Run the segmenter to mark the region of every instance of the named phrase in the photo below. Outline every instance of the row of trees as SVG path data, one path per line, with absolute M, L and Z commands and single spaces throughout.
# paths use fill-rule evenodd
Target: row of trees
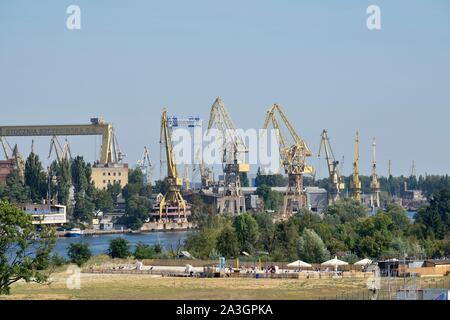
M 419 177 L 413 176 L 406 177 L 402 176 L 396 177 L 392 176 L 386 177 L 379 177 L 381 191 L 391 196 L 402 197 L 405 191 L 405 186 L 410 190 L 421 190 L 428 199 L 431 198 L 432 194 L 441 189 L 450 189 L 450 177 L 447 175 L 420 175 Z M 281 174 L 265 175 L 262 174 L 260 169 L 258 169 L 256 179 L 256 186 L 259 187 L 265 185 L 271 187 L 281 187 L 287 185 L 287 178 Z M 331 190 L 330 180 L 327 178 L 316 180 L 309 177 L 305 177 L 304 182 L 305 186 L 318 186 L 327 190 Z M 362 190 L 366 193 L 371 193 L 371 177 L 361 175 L 360 178 L 362 186 Z M 351 184 L 352 176 L 343 177 L 348 188 Z
M 129 183 L 122 188 L 119 183 L 109 184 L 107 190 L 100 190 L 95 188 L 92 181 L 92 169 L 91 164 L 85 162 L 82 156 L 78 156 L 70 161 L 66 159 L 52 162 L 49 169 L 45 171 L 37 153 L 31 152 L 25 163 L 25 174 L 23 180 L 16 169 L 7 178 L 6 185 L 0 185 L 0 199 L 15 203 L 33 202 L 38 203 L 47 198 L 54 199 L 59 203 L 68 206 L 68 210 L 71 220 L 76 223 L 84 222 L 90 223 L 98 211 L 107 212 L 112 211 L 119 195 L 122 194 L 126 202 L 126 215 L 122 222 L 134 229 L 139 229 L 144 222 L 151 207 L 150 198 L 153 191 L 151 186 L 144 184 L 144 176 L 140 169 L 129 169 Z M 70 199 L 71 188 L 73 188 L 73 203 Z M 164 181 L 158 184 L 163 185 Z
M 186 249 L 198 258 L 214 258 L 219 255 L 234 259 L 244 251 L 250 254 L 257 255 L 267 251 L 268 258 L 278 262 L 299 259 L 314 263 L 322 262 L 331 255 L 337 255 L 351 262 L 358 257 L 385 258 L 402 257 L 440 257 L 450 255 L 450 190 L 444 189 L 433 194 L 430 205 L 423 207 L 417 214 L 416 219 L 413 223 L 402 207 L 391 203 L 385 210 L 369 216 L 366 208 L 350 199 L 344 199 L 328 207 L 321 216 L 304 209 L 287 221 L 274 222 L 272 215 L 267 213 L 245 214 L 235 217 L 227 217 L 210 214 L 204 218 L 199 231 L 189 236 L 185 244 Z

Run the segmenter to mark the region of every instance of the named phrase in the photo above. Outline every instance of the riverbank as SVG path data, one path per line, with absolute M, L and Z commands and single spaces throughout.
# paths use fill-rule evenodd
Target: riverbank
M 124 229 L 116 230 L 105 230 L 87 229 L 83 230 L 83 235 L 102 235 L 125 234 L 136 234 L 156 232 L 169 232 L 188 231 L 196 228 L 196 225 L 191 222 L 181 223 L 179 224 L 174 222 L 166 223 L 153 222 L 149 222 L 144 224 L 141 230 Z M 57 237 L 64 237 L 67 231 L 57 231 L 56 234 Z

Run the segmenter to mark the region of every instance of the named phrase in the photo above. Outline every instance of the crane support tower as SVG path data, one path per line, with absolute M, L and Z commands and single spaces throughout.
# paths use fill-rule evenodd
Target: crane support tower
M 305 174 L 314 175 L 314 168 L 306 164 L 306 157 L 312 156 L 312 153 L 304 140 L 300 137 L 291 124 L 281 107 L 274 103 L 268 110 L 266 116 L 263 129 L 268 129 L 270 122 L 277 132 L 277 136 L 282 164 L 284 168 L 285 172 L 288 176 L 288 185 L 284 197 L 282 213 L 283 218 L 293 214 L 298 209 L 306 207 L 306 198 L 303 186 L 303 178 Z M 281 118 L 290 135 L 292 142 L 288 142 L 281 129 L 280 123 L 276 116 L 277 112 Z
M 353 199 L 357 201 L 358 203 L 362 203 L 362 187 L 361 182 L 359 176 L 359 142 L 360 142 L 359 138 L 359 134 L 360 133 L 356 132 L 355 147 L 355 160 L 353 164 L 352 188 L 352 193 Z
M 377 171 L 376 154 L 376 140 L 374 137 L 372 145 L 372 166 L 371 187 L 372 193 L 371 195 L 370 204 L 373 209 L 381 207 L 380 206 L 380 183 L 378 177 Z
M 343 179 L 339 167 L 339 161 L 336 160 L 330 144 L 330 141 L 328 135 L 327 130 L 324 129 L 321 136 L 321 140 L 319 148 L 318 157 L 322 156 L 321 155 L 322 149 L 324 150 L 328 169 L 329 177 L 331 185 L 330 196 L 329 200 L 330 204 L 334 203 L 341 198 L 342 192 L 345 188 L 344 180 Z
M 159 215 L 159 222 L 165 223 L 175 219 L 180 224 L 187 221 L 190 216 L 190 206 L 184 199 L 180 191 L 181 187 L 183 183 L 183 179 L 178 174 L 176 165 L 175 156 L 171 139 L 171 133 L 168 125 L 167 110 L 163 109 L 161 117 L 160 140 L 160 144 L 163 144 L 166 152 L 167 166 L 167 178 L 168 190 L 157 205 L 155 205 L 152 211 L 152 216 L 155 217 L 155 213 Z
M 248 151 L 242 138 L 237 132 L 234 124 L 221 98 L 217 97 L 211 108 L 207 134 L 213 129 L 217 129 L 221 136 L 220 149 L 222 158 L 223 170 L 225 177 L 223 192 L 217 203 L 219 213 L 240 214 L 246 212 L 245 199 L 241 188 L 240 173 L 249 171 L 249 165 L 242 160 L 242 156 Z

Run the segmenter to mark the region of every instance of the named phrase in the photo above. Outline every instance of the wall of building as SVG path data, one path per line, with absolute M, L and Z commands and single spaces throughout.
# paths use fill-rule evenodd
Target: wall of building
M 116 165 L 96 166 L 92 167 L 92 180 L 96 188 L 105 190 L 109 184 L 113 184 L 116 182 L 120 183 L 121 187 L 124 187 L 128 182 L 128 164 L 114 164 Z
M 0 160 L 0 184 L 2 184 L 6 183 L 7 178 L 10 173 L 14 170 L 15 162 L 15 160 L 14 159 L 10 159 L 8 160 Z

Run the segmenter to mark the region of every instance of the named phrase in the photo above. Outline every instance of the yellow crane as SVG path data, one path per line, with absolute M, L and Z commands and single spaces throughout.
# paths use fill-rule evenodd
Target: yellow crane
M 163 109 L 161 117 L 160 140 L 160 144 L 164 144 L 166 153 L 167 165 L 167 178 L 168 190 L 161 200 L 157 207 L 159 211 L 159 217 L 160 221 L 167 222 L 169 219 L 177 217 L 178 224 L 179 223 L 185 222 L 190 214 L 189 206 L 183 198 L 180 189 L 183 183 L 183 179 L 179 177 L 177 170 L 174 152 L 167 120 L 167 113 L 166 109 Z
M 318 153 L 319 158 L 323 149 L 325 153 L 331 186 L 330 195 L 330 203 L 336 202 L 341 196 L 342 191 L 345 189 L 344 179 L 341 175 L 339 167 L 339 161 L 336 160 L 330 144 L 330 141 L 328 135 L 327 130 L 324 129 L 321 136 L 321 140 Z
M 292 214 L 295 210 L 306 206 L 306 199 L 303 188 L 303 176 L 306 174 L 314 175 L 314 168 L 306 164 L 306 158 L 313 155 L 306 143 L 298 134 L 279 105 L 273 104 L 268 110 L 266 116 L 263 129 L 269 129 L 270 122 L 277 133 L 277 137 L 280 153 L 281 161 L 285 171 L 288 176 L 288 185 L 284 197 L 282 213 L 284 217 Z M 292 140 L 288 142 L 281 129 L 280 122 L 275 115 L 278 114 L 288 131 Z
M 376 140 L 374 137 L 372 145 L 372 167 L 371 188 L 372 192 L 371 197 L 371 203 L 370 203 L 372 208 L 379 208 L 380 206 L 380 183 L 378 177 L 377 171 L 376 154 Z
M 223 167 L 225 177 L 223 194 L 218 200 L 218 209 L 220 213 L 240 214 L 246 211 L 245 200 L 241 187 L 240 176 L 240 172 L 249 172 L 249 165 L 243 162 L 241 158 L 243 154 L 248 152 L 242 137 L 238 133 L 234 124 L 221 98 L 217 97 L 211 108 L 207 134 L 208 134 L 215 128 L 221 136 L 221 141 L 220 143 Z
M 352 191 L 353 199 L 355 199 L 358 203 L 362 203 L 362 189 L 361 182 L 359 178 L 359 134 L 360 133 L 356 132 L 355 149 L 355 160 L 353 164 L 353 168 L 352 187 Z

